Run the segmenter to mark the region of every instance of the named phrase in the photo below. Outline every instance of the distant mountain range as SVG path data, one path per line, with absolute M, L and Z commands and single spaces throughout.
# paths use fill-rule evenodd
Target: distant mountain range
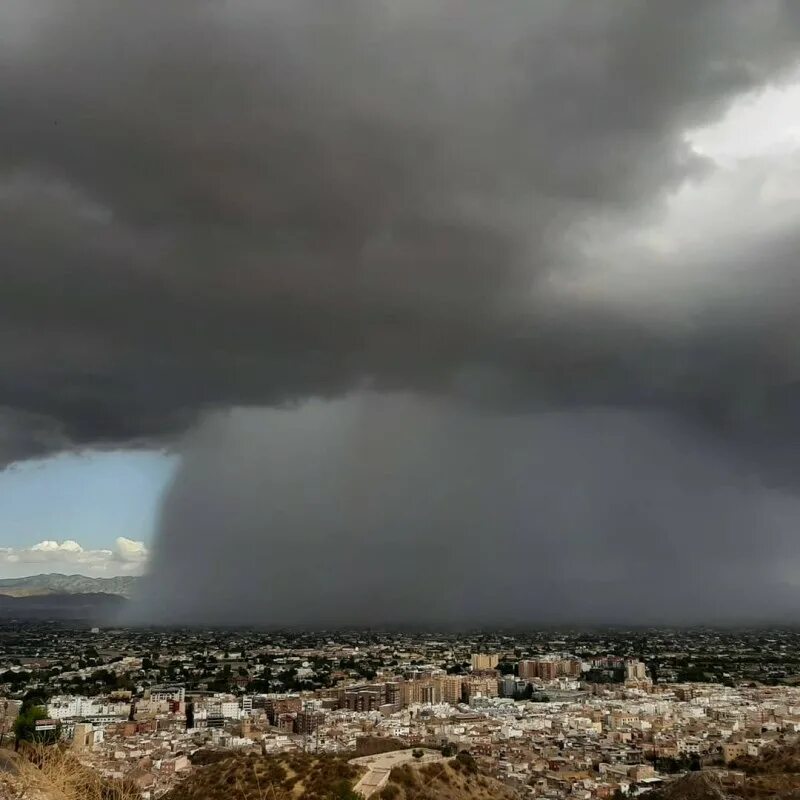
M 57 573 L 49 573 L 17 578 L 0 579 L 0 619 L 20 619 L 87 620 L 102 622 L 112 619 L 122 608 L 135 589 L 140 578 L 133 576 L 121 576 L 106 578 L 93 578 L 78 574 L 68 575 Z
M 133 592 L 140 578 L 133 576 L 121 576 L 106 578 L 94 578 L 77 574 L 69 575 L 57 573 L 49 573 L 17 578 L 0 579 L 0 595 L 17 598 L 53 595 L 76 595 L 97 594 L 114 595 L 129 598 Z

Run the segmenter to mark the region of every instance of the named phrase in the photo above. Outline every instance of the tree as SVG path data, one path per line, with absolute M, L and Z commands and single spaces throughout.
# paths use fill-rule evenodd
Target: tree
M 533 698 L 534 690 L 532 683 L 527 683 L 523 691 L 515 691 L 513 697 L 514 700 L 530 700 Z
M 48 698 L 46 694 L 32 690 L 29 690 L 23 697 L 20 709 L 20 714 L 26 712 L 35 707 L 45 707 Z
M 22 711 L 21 711 L 14 724 L 15 742 L 15 750 L 18 750 L 21 742 L 39 742 L 47 744 L 55 743 L 59 736 L 59 730 L 51 731 L 36 731 L 36 721 L 48 718 L 45 710 L 38 706 L 34 706 Z
M 456 757 L 456 761 L 465 772 L 473 774 L 477 772 L 477 764 L 473 756 L 467 750 L 461 750 Z
M 331 800 L 361 800 L 360 796 L 353 791 L 348 780 L 342 779 L 335 784 L 327 796 Z

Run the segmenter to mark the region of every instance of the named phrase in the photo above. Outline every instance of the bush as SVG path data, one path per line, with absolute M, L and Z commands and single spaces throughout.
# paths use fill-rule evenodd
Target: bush
M 459 766 L 465 773 L 474 774 L 477 772 L 477 764 L 473 756 L 469 752 L 462 750 L 456 757 L 456 761 Z
M 392 768 L 390 775 L 390 780 L 393 782 L 402 786 L 412 786 L 417 783 L 414 771 L 406 765 L 396 767 Z
M 128 781 L 104 778 L 92 769 L 84 767 L 72 754 L 69 750 L 64 750 L 58 747 L 38 748 L 29 752 L 32 763 L 36 765 L 41 775 L 54 790 L 54 794 L 67 800 L 140 800 L 141 795 L 137 787 Z
M 355 793 L 352 789 L 348 780 L 339 780 L 329 793 L 328 796 L 331 800 L 361 800 L 360 796 Z

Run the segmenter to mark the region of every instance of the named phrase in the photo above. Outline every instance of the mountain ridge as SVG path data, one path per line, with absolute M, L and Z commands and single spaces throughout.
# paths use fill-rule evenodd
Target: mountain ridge
M 40 573 L 35 575 L 13 578 L 0 578 L 0 595 L 11 597 L 32 597 L 59 594 L 64 595 L 87 594 L 99 594 L 114 595 L 130 598 L 141 578 L 134 576 L 91 577 L 79 574 L 49 573 Z

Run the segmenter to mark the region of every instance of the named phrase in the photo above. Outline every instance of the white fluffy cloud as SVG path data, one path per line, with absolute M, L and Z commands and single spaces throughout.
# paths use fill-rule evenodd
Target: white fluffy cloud
M 119 560 L 128 563 L 140 563 L 145 561 L 148 553 L 147 549 L 142 541 L 137 541 L 124 537 L 118 537 L 116 540 L 115 554 Z
M 89 575 L 111 576 L 121 574 L 137 574 L 142 571 L 147 561 L 148 551 L 144 543 L 119 536 L 115 541 L 113 549 L 85 549 L 76 541 L 68 539 L 62 541 L 44 540 L 28 548 L 18 548 L 4 547 L 0 548 L 0 569 L 4 573 L 12 572 L 16 575 L 23 575 L 31 571 L 62 571 L 67 567 Z

